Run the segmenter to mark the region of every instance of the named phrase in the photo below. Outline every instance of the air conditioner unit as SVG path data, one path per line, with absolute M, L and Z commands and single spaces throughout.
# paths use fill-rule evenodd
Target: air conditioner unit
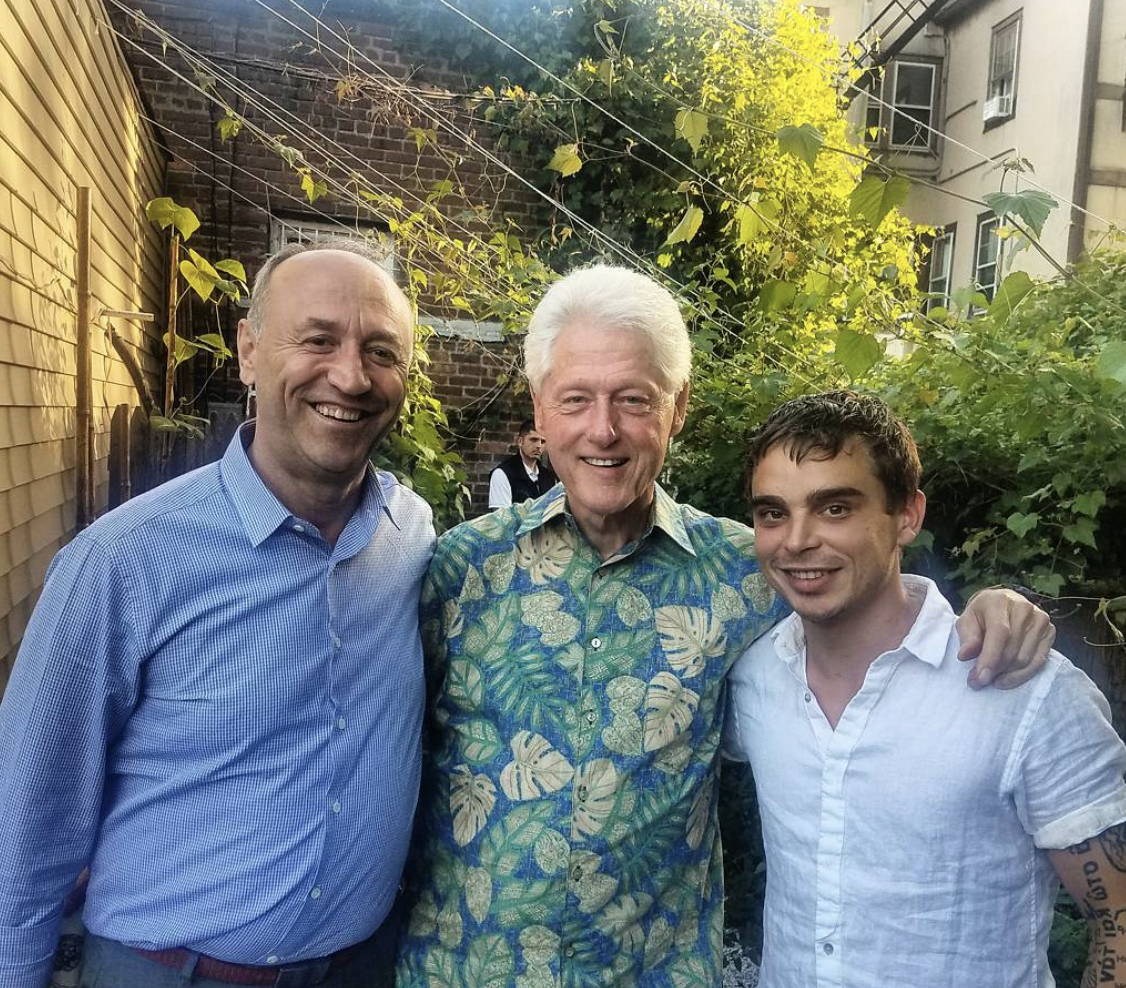
M 987 123 L 995 120 L 1008 118 L 1012 113 L 1013 98 L 1011 94 L 990 97 L 985 101 L 983 109 L 983 121 Z

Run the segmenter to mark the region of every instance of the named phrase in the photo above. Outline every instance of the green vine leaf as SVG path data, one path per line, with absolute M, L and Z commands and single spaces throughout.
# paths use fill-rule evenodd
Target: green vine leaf
M 738 226 L 738 236 L 740 243 L 747 245 L 756 240 L 765 229 L 773 228 L 781 209 L 780 205 L 772 200 L 765 200 L 753 203 L 743 204 L 737 207 L 736 214 Z
M 327 182 L 322 179 L 314 179 L 311 170 L 304 169 L 300 171 L 301 177 L 301 187 L 307 198 L 310 203 L 314 203 L 327 193 Z
M 1036 528 L 1039 522 L 1039 514 L 1035 512 L 1029 513 L 1014 512 L 1007 517 L 1006 522 L 1006 527 L 1019 538 L 1022 538 L 1035 528 Z
M 885 181 L 873 175 L 868 175 L 858 184 L 850 196 L 850 215 L 863 217 L 873 228 L 877 227 L 890 212 L 903 204 L 910 190 L 910 181 L 902 176 L 893 176 Z
M 797 294 L 797 286 L 786 282 L 777 280 L 770 280 L 763 284 L 759 298 L 762 308 L 767 312 L 778 312 L 789 308 L 793 303 Z
M 1095 522 L 1089 518 L 1080 518 L 1063 528 L 1063 537 L 1073 544 L 1081 544 L 1098 549 L 1095 539 Z
M 245 269 L 242 263 L 233 259 L 226 259 L 215 263 L 214 267 L 216 271 L 222 272 L 230 275 L 245 286 L 247 281 L 246 276 Z
M 694 153 L 698 152 L 704 137 L 708 134 L 709 118 L 703 113 L 692 109 L 684 108 L 677 112 L 675 119 L 675 127 L 677 135 L 689 143 Z
M 581 170 L 583 163 L 578 151 L 578 144 L 565 144 L 559 146 L 555 149 L 553 157 L 546 168 L 559 172 L 562 177 L 567 177 L 575 174 Z
M 146 216 L 152 221 L 157 223 L 163 230 L 173 225 L 182 239 L 186 241 L 200 227 L 200 222 L 194 213 L 190 208 L 177 205 L 171 197 L 160 197 L 149 201 L 145 208 Z
M 861 333 L 846 329 L 842 329 L 837 332 L 836 346 L 833 357 L 853 379 L 861 377 L 879 361 L 883 352 L 879 341 L 869 334 Z
M 1116 340 L 1108 343 L 1103 347 L 1097 362 L 1097 370 L 1102 377 L 1114 380 L 1126 386 L 1126 341 Z
M 1051 196 L 1038 190 L 1030 189 L 1012 193 L 1000 192 L 984 194 L 983 198 L 998 217 L 1014 216 L 1022 220 L 1037 237 L 1041 235 L 1043 227 L 1051 213 L 1060 204 Z
M 806 163 L 808 167 L 812 170 L 825 139 L 821 132 L 811 124 L 806 123 L 799 126 L 788 125 L 783 127 L 775 133 L 781 150 L 798 158 Z
M 225 116 L 219 120 L 217 126 L 221 139 L 225 142 L 232 140 L 238 136 L 243 124 L 242 118 L 237 116 L 228 110 Z
M 687 210 L 681 220 L 667 238 L 664 244 L 669 245 L 683 242 L 687 243 L 692 241 L 699 229 L 703 218 L 703 210 L 693 204 Z
M 1003 322 L 1009 318 L 1019 302 L 1034 288 L 1035 284 L 1027 273 L 1020 271 L 1016 271 L 1007 276 L 997 291 L 993 301 L 988 308 L 991 315 Z
M 1079 494 L 1074 500 L 1072 506 L 1076 512 L 1094 518 L 1106 503 L 1106 493 L 1102 490 L 1095 490 Z

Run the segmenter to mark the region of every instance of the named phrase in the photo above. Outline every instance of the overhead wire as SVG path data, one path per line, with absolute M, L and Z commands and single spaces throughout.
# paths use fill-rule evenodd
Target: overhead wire
M 659 280 L 677 288 L 683 296 L 702 301 L 697 294 L 628 246 L 621 243 L 603 232 L 584 218 L 550 196 L 488 149 L 479 144 L 468 132 L 461 130 L 440 117 L 431 117 L 437 126 L 461 140 L 474 150 L 486 156 L 493 163 L 561 212 L 573 223 L 589 232 L 590 236 L 621 258 L 647 270 Z M 278 17 L 285 23 L 337 57 L 343 59 L 341 53 L 325 46 L 324 40 L 270 7 L 262 0 L 253 0 L 261 7 Z M 316 15 L 307 10 L 296 0 L 289 0 L 290 4 L 307 16 L 321 29 L 339 41 L 349 45 L 348 39 L 340 35 Z M 744 340 L 743 336 L 712 315 L 708 317 L 715 327 L 739 342 Z M 764 357 L 805 383 L 812 385 L 811 381 L 770 354 L 764 352 Z M 773 341 L 774 345 L 801 364 L 812 364 L 810 358 Z M 378 73 L 394 82 L 394 78 L 361 50 L 360 57 Z M 741 328 L 745 324 L 726 309 L 719 307 L 716 311 Z M 372 82 L 376 81 L 370 73 L 364 73 Z
M 225 108 L 224 103 L 197 83 L 178 72 L 169 64 L 149 50 L 126 37 L 124 39 L 165 69 L 205 97 Z M 315 169 L 316 173 L 332 184 L 345 198 L 364 211 L 373 213 L 386 221 L 373 204 L 364 199 L 321 169 Z M 318 209 L 312 208 L 312 204 L 289 192 L 284 192 L 285 196 L 319 216 L 352 233 L 355 231 L 335 217 Z M 253 172 L 226 159 L 211 150 L 181 135 L 177 134 L 180 139 L 255 180 L 258 180 Z M 483 283 L 488 284 L 493 273 L 474 256 L 472 265 L 482 277 Z M 432 275 L 441 273 L 437 267 L 429 267 L 414 260 L 413 266 Z M 251 122 L 247 122 L 251 129 L 260 134 L 262 139 L 268 143 L 273 140 L 272 136 L 263 131 Z M 483 243 L 487 241 L 465 228 L 461 227 L 471 237 Z M 434 250 L 423 242 L 421 246 L 425 249 Z M 318 137 L 324 136 L 313 128 Z M 405 186 L 398 186 L 402 189 L 407 190 Z

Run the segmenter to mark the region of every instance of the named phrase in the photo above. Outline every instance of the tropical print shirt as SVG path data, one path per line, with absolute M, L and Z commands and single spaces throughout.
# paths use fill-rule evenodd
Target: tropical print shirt
M 726 671 L 748 645 L 787 613 L 758 572 L 751 529 L 678 505 L 658 487 L 650 529 L 604 562 L 576 527 L 559 485 L 539 499 L 462 524 L 441 538 L 423 590 L 423 636 L 434 695 L 415 850 L 407 878 L 410 918 L 399 956 L 397 988 L 567 988 L 598 985 L 619 988 L 715 988 L 721 979 L 723 887 L 716 802 Z

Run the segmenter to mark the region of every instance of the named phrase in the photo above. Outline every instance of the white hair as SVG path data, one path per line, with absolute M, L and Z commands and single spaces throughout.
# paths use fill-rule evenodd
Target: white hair
M 643 334 L 651 344 L 656 371 L 669 394 L 677 394 L 688 382 L 691 370 L 691 345 L 686 326 L 676 301 L 670 292 L 651 278 L 624 267 L 596 264 L 572 272 L 551 286 L 533 313 L 524 344 L 525 370 L 533 392 L 538 392 L 551 369 L 552 350 L 560 333 L 572 325 L 583 323 L 610 332 L 632 331 Z

